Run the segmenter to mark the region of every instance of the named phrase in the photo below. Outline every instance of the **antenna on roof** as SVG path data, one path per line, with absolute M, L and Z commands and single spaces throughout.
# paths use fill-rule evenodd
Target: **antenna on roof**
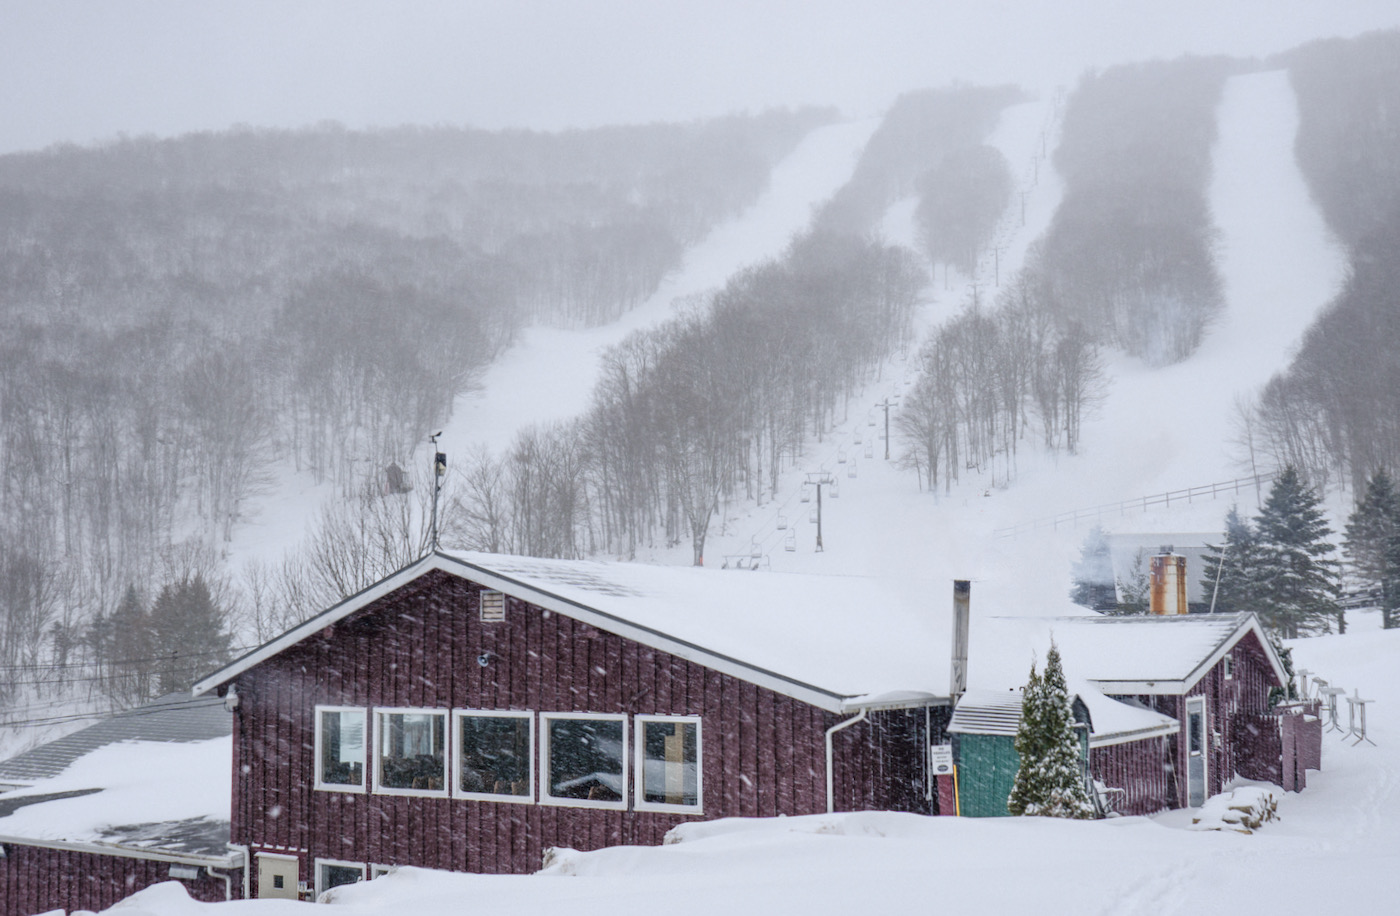
M 438 497 L 441 487 L 442 479 L 445 475 L 447 467 L 447 458 L 445 453 L 437 450 L 437 442 L 443 431 L 439 431 L 429 437 L 434 452 L 433 467 L 433 493 L 431 515 L 431 550 L 435 551 L 439 548 L 438 527 Z

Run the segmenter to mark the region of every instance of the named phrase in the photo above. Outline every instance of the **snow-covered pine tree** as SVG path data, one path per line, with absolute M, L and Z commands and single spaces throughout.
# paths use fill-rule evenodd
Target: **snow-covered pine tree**
M 1148 614 L 1150 604 L 1150 580 L 1146 550 L 1140 549 L 1135 554 L 1133 565 L 1127 576 L 1118 578 L 1117 585 L 1118 602 L 1109 613 L 1115 616 L 1127 616 Z
M 1111 554 L 1106 534 L 1101 526 L 1096 525 L 1090 530 L 1081 549 L 1080 559 L 1073 565 L 1071 600 L 1084 607 L 1100 611 L 1111 611 L 1116 605 L 1116 595 Z
M 1384 469 L 1379 469 L 1370 479 L 1364 496 L 1353 511 L 1346 528 L 1344 546 L 1355 576 L 1361 586 L 1375 592 L 1381 609 L 1383 627 L 1388 629 L 1400 625 L 1400 547 L 1400 498 L 1391 479 Z
M 1328 539 L 1332 532 L 1320 508 L 1320 497 L 1305 485 L 1295 468 L 1288 466 L 1277 477 L 1255 525 L 1259 540 L 1259 574 L 1256 590 L 1259 612 L 1263 622 L 1286 638 L 1295 638 L 1307 631 L 1328 631 L 1333 617 L 1344 632 L 1345 621 L 1336 599 L 1339 589 L 1337 562 L 1329 557 L 1336 549 Z
M 1219 546 L 1209 544 L 1203 556 L 1202 581 L 1207 592 L 1214 600 L 1214 613 L 1231 613 L 1253 610 L 1255 605 L 1254 585 L 1258 576 L 1258 537 L 1250 523 L 1239 515 L 1237 507 L 1233 505 L 1226 516 L 1223 543 Z
M 1022 718 L 1015 741 L 1020 764 L 1008 802 L 1008 811 L 1014 815 L 1085 819 L 1095 817 L 1095 812 L 1088 795 L 1081 763 L 1081 741 L 1074 728 L 1073 711 L 1057 647 L 1052 642 L 1046 661 L 1044 674 L 1038 677 L 1033 666 L 1023 696 Z

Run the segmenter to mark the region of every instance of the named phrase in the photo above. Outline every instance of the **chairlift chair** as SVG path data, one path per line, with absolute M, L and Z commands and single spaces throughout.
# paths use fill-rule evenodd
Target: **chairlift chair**
M 839 483 L 835 480 L 833 480 L 830 485 L 830 498 L 834 499 L 839 498 L 840 492 Z
M 815 508 L 809 513 L 809 523 L 814 524 L 818 523 L 818 514 Z
M 840 449 L 838 452 L 837 460 L 839 464 L 843 464 L 847 462 L 848 458 L 845 449 Z
M 873 457 L 873 443 L 867 443 L 864 456 L 868 459 Z
M 778 531 L 786 530 L 788 526 L 786 517 L 782 515 L 778 515 L 776 526 Z
M 800 502 L 805 503 L 809 503 L 811 500 L 811 495 L 810 491 L 805 484 L 800 492 Z
M 790 552 L 796 552 L 796 535 L 795 531 L 789 531 L 785 539 L 785 551 Z
M 853 461 L 848 465 L 847 472 L 847 478 L 857 478 L 857 463 Z

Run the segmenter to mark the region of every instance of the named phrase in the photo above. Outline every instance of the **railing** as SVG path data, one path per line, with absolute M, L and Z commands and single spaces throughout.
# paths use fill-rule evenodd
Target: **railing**
M 1130 511 L 1144 510 L 1156 506 L 1168 507 L 1174 502 L 1191 503 L 1194 499 L 1239 493 L 1245 487 L 1259 487 L 1274 480 L 1276 474 L 1269 472 L 1217 483 L 1168 492 L 1081 509 L 1066 511 L 1054 516 L 998 529 L 994 532 L 999 538 L 1015 537 L 1020 534 L 1050 528 L 1056 530 L 1063 525 L 1074 527 L 1082 521 L 1098 521 L 1108 514 L 1125 515 Z

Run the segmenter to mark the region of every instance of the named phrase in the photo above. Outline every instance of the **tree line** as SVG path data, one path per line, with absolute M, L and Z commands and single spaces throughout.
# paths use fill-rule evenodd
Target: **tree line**
M 1064 180 L 1064 196 L 1045 235 L 1038 268 L 1044 280 L 1044 304 L 1062 327 L 1077 322 L 1100 342 L 1112 345 L 1155 366 L 1179 361 L 1192 353 L 1224 302 L 1213 256 L 1215 234 L 1207 199 L 1216 126 L 1216 110 L 1226 78 L 1240 66 L 1228 58 L 1187 58 L 1116 66 L 1084 76 L 1068 99 L 1054 163 Z
M 1393 356 L 1400 343 L 1400 122 L 1400 30 L 1309 44 L 1284 56 L 1298 100 L 1300 119 L 1295 153 L 1315 201 L 1345 250 L 1350 267 L 1342 288 L 1309 329 L 1288 368 L 1271 379 L 1243 419 L 1246 444 L 1277 465 L 1293 464 L 1322 485 L 1334 482 L 1359 494 L 1377 468 L 1400 466 L 1400 370 Z
M 204 582 L 222 581 L 219 548 L 281 462 L 334 483 L 353 507 L 387 464 L 404 459 L 523 324 L 542 318 L 575 325 L 607 320 L 649 295 L 689 244 L 762 193 L 772 166 L 833 112 L 808 108 L 697 122 L 544 134 L 446 129 L 354 132 L 330 125 L 297 131 L 238 130 L 166 140 L 126 139 L 92 148 L 65 147 L 0 157 L 0 680 L 24 687 L 21 674 L 63 654 L 77 664 L 98 664 L 86 628 L 134 591 L 147 602 L 188 576 L 167 571 L 172 553 L 205 550 Z
M 1206 607 L 1213 613 L 1255 612 L 1268 629 L 1282 639 L 1333 631 L 1346 632 L 1346 607 L 1376 607 L 1380 612 L 1384 629 L 1400 625 L 1400 494 L 1388 473 L 1382 469 L 1373 474 L 1344 526 L 1341 557 L 1317 488 L 1308 484 L 1300 471 L 1290 466 L 1278 474 L 1257 517 L 1244 519 L 1234 506 L 1228 511 L 1221 542 L 1207 545 L 1201 576 Z M 1114 616 L 1148 612 L 1149 581 L 1139 562 L 1135 568 L 1116 576 L 1105 533 L 1097 526 L 1088 534 L 1072 571 L 1071 599 L 1079 604 Z

